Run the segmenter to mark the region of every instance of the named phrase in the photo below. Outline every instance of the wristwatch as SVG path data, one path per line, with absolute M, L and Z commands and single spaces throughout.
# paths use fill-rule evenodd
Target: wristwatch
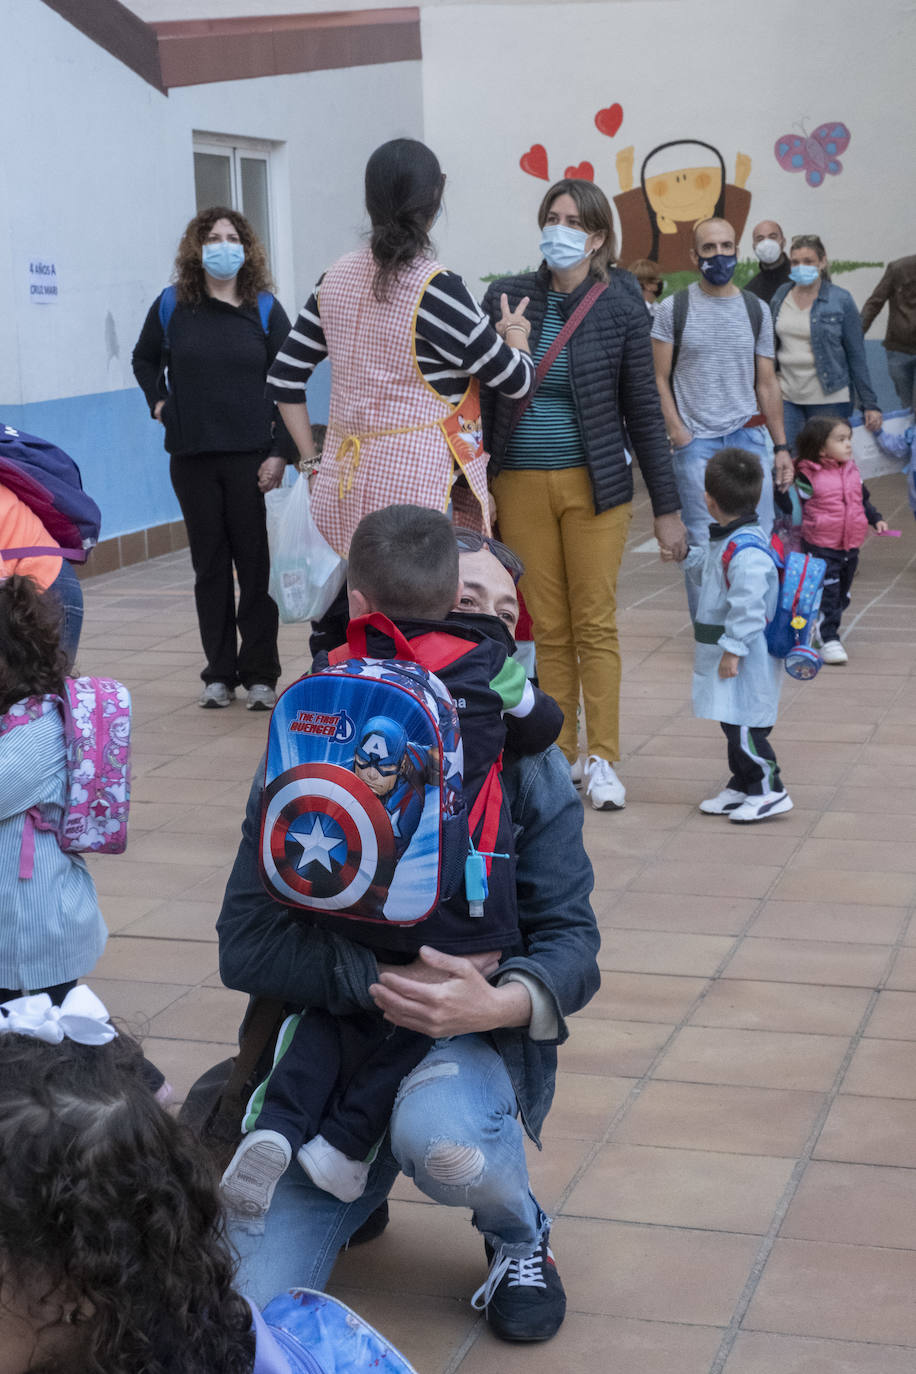
M 781 451 L 791 452 L 790 446 L 786 443 L 774 444 L 774 453 Z

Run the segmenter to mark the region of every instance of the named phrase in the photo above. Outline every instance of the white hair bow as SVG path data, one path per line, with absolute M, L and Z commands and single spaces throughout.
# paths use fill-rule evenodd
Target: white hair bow
M 59 1007 L 53 1005 L 47 993 L 17 998 L 0 1004 L 0 1033 L 13 1032 L 34 1037 L 51 1044 L 59 1044 L 65 1037 L 83 1045 L 100 1045 L 110 1042 L 118 1033 L 110 1023 L 108 1011 L 98 997 L 85 985 L 79 985 L 68 993 Z

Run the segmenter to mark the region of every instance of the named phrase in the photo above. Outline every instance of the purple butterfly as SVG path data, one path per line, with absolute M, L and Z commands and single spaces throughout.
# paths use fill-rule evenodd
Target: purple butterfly
M 820 186 L 827 175 L 837 175 L 844 169 L 838 158 L 848 147 L 852 135 L 847 127 L 839 122 L 830 122 L 819 126 L 810 137 L 803 131 L 802 136 L 789 134 L 782 137 L 775 144 L 774 151 L 776 158 L 783 170 L 791 172 L 805 171 L 807 184 L 812 187 Z

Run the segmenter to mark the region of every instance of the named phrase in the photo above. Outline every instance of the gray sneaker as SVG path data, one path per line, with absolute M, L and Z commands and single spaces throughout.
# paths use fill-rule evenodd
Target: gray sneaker
M 277 700 L 277 694 L 273 688 L 265 684 L 253 684 L 248 690 L 246 706 L 248 710 L 267 711 L 272 710 Z
M 228 707 L 234 699 L 235 695 L 234 689 L 229 688 L 222 682 L 213 682 L 205 686 L 198 703 L 200 707 L 210 709 Z

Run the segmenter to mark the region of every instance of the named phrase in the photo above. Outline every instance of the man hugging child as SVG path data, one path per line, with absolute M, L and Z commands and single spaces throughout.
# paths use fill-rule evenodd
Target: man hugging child
M 780 590 L 777 569 L 766 548 L 769 542 L 755 515 L 763 483 L 762 467 L 755 455 L 738 448 L 724 448 L 710 459 L 705 469 L 705 499 L 711 518 L 709 545 L 691 547 L 683 564 L 687 576 L 700 588 L 694 630 L 696 642 L 692 697 L 695 716 L 719 721 L 726 738 L 730 777 L 723 791 L 699 804 L 701 812 L 727 816 L 731 822 L 752 823 L 792 810 L 793 803 L 783 785 L 769 736 L 776 721 L 784 664 L 768 652 L 764 629 L 776 610 Z M 727 556 L 729 542 L 738 530 L 755 535 L 762 547 L 745 547 Z

